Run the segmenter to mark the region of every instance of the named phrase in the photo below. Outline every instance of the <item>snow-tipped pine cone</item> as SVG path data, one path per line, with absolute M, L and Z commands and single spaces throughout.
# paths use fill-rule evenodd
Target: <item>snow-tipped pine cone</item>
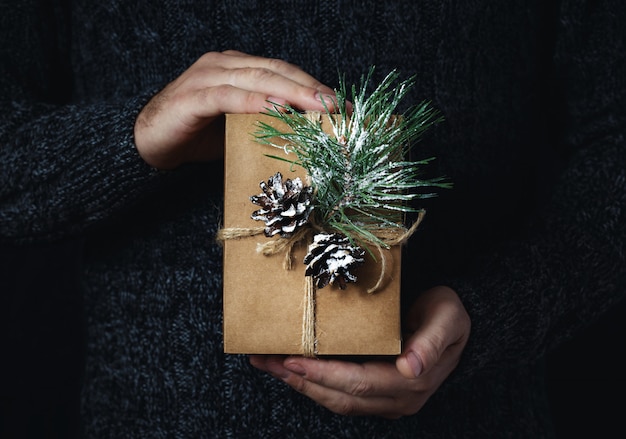
M 313 242 L 308 246 L 308 252 L 303 261 L 307 266 L 305 273 L 306 276 L 312 276 L 315 282 L 315 285 L 319 290 L 329 284 L 333 285 L 338 284 L 340 289 L 345 289 L 347 282 L 356 282 L 357 277 L 350 272 L 350 270 L 362 264 L 364 260 L 365 251 L 360 247 L 352 245 L 347 237 L 343 235 L 335 233 L 330 234 L 324 233 L 315 234 Z
M 252 219 L 265 222 L 264 236 L 271 237 L 277 234 L 284 238 L 290 238 L 297 228 L 307 223 L 312 209 L 313 188 L 309 186 L 304 186 L 300 178 L 288 179 L 283 183 L 282 174 L 278 172 L 269 178 L 267 182 L 261 181 L 260 186 L 263 193 L 250 197 L 250 200 L 261 208 L 251 214 Z

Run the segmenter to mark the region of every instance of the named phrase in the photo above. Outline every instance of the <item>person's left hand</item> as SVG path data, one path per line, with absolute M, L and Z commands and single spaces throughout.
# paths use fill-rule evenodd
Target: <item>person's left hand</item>
M 306 358 L 297 356 L 251 355 L 250 360 L 252 365 L 282 380 L 294 389 L 334 412 L 344 415 L 375 415 L 392 419 L 413 414 L 419 411 L 457 365 L 470 333 L 470 318 L 457 295 L 450 287 L 440 286 L 426 291 L 414 302 L 405 325 L 412 334 L 405 343 L 402 354 L 392 362 L 378 361 L 355 363 L 346 361 Z

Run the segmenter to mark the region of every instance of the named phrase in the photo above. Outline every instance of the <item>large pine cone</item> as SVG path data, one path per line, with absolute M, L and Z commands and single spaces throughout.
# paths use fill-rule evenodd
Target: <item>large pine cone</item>
M 313 241 L 308 248 L 308 252 L 303 261 L 307 266 L 305 273 L 306 276 L 312 276 L 315 282 L 315 285 L 319 290 L 329 284 L 333 284 L 337 283 L 340 289 L 345 289 L 347 282 L 356 282 L 357 277 L 350 273 L 350 270 L 362 264 L 364 260 L 365 251 L 360 247 L 352 245 L 347 237 L 343 235 L 335 233 L 331 234 L 323 233 L 316 234 Z
M 260 186 L 263 193 L 250 197 L 250 201 L 262 208 L 252 212 L 251 219 L 264 221 L 266 226 L 264 231 L 265 237 L 271 237 L 277 234 L 284 238 L 289 238 L 297 228 L 307 223 L 312 209 L 312 198 L 313 188 L 309 186 L 304 186 L 300 178 L 288 179 L 283 184 L 281 172 L 277 172 L 274 176 L 270 177 L 267 182 L 261 181 Z

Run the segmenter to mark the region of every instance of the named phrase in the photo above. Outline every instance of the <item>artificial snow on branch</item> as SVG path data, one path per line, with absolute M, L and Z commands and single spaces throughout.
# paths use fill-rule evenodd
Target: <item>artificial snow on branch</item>
M 318 233 L 330 234 L 338 242 L 348 242 L 356 255 L 360 254 L 359 246 L 369 250 L 371 246 L 388 249 L 391 243 L 397 243 L 396 237 L 406 233 L 405 214 L 420 212 L 410 201 L 436 196 L 436 189 L 450 188 L 451 184 L 443 178 L 421 179 L 422 169 L 434 158 L 412 161 L 407 159 L 409 153 L 427 129 L 444 119 L 426 100 L 400 114 L 399 105 L 414 83 L 414 77 L 400 82 L 398 74 L 394 69 L 368 96 L 367 92 L 374 70 L 373 66 L 361 80 L 359 87 L 352 86 L 350 100 L 344 77 L 340 78 L 340 86 L 336 91 L 336 100 L 325 108 L 332 127 L 332 135 L 324 132 L 320 121 L 298 112 L 288 105 L 273 104 L 265 113 L 284 122 L 289 129 L 282 131 L 265 122 L 259 122 L 255 136 L 258 142 L 283 149 L 288 155 L 272 157 L 303 167 L 310 180 L 310 188 L 303 191 L 313 194 L 311 202 L 312 212 L 304 215 L 312 220 Z M 327 267 L 317 272 L 309 267 L 308 271 L 321 287 L 338 278 L 340 287 L 345 288 L 345 281 L 352 282 L 357 280 L 348 270 L 356 265 L 353 259 L 343 258 L 350 261 L 349 267 L 336 267 L 337 276 L 329 275 Z M 283 233 L 285 228 L 273 228 L 271 233 Z M 308 254 L 305 260 L 311 262 L 315 258 Z M 287 233 L 293 233 L 291 221 Z M 312 248 L 319 252 L 319 245 Z M 258 204 L 258 197 L 252 200 Z

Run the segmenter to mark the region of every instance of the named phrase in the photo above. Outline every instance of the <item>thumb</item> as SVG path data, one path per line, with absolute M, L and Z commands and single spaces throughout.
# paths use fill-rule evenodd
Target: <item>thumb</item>
M 428 336 L 428 330 L 422 331 L 421 330 L 412 334 L 409 339 L 405 342 L 402 353 L 396 358 L 396 367 L 401 374 L 405 377 L 411 379 L 419 377 L 433 367 L 438 361 L 445 347 L 435 339 Z
M 458 342 L 466 334 L 463 316 L 464 310 L 455 292 L 447 286 L 437 286 L 422 293 L 413 304 L 404 323 L 406 328 L 413 332 L 405 342 L 402 353 L 396 358 L 396 368 L 405 378 L 415 378 L 421 376 L 429 371 L 439 362 L 449 346 Z

